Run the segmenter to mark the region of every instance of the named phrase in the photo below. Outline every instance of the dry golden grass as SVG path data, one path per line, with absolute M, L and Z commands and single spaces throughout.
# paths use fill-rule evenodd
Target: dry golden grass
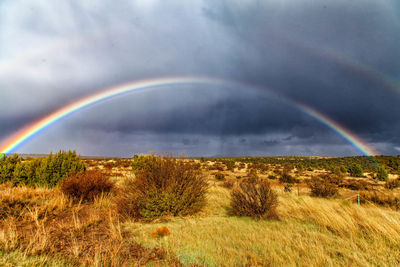
M 169 222 L 152 224 L 126 223 L 126 228 L 133 232 L 135 241 L 149 247 L 163 246 L 171 253 L 175 255 L 185 264 L 193 263 L 211 266 L 288 266 L 387 266 L 394 266 L 400 264 L 400 214 L 393 211 L 372 206 L 360 206 L 339 200 L 328 200 L 281 193 L 280 204 L 278 211 L 282 221 L 257 221 L 247 218 L 228 217 L 225 210 L 228 204 L 227 197 L 229 190 L 219 187 L 212 187 L 209 196 L 209 204 L 203 213 L 191 218 L 174 219 Z M 151 234 L 155 228 L 165 226 L 170 230 L 170 235 L 160 240 L 155 240 Z
M 130 266 L 146 264 L 150 262 L 180 264 L 170 255 L 168 260 L 164 248 L 146 248 L 134 242 L 129 241 L 129 232 L 125 231 L 118 220 L 113 208 L 112 201 L 108 195 L 102 195 L 95 198 L 93 203 L 81 203 L 75 204 L 57 190 L 22 188 L 11 188 L 3 186 L 1 192 L 1 203 L 2 207 L 12 204 L 8 210 L 9 214 L 4 216 L 0 221 L 0 252 L 10 259 L 3 264 L 14 262 L 14 257 L 21 257 L 21 262 L 49 265 L 61 265 L 104 266 Z M 12 203 L 19 203 L 24 200 L 23 204 L 16 206 Z
M 120 222 L 114 211 L 112 196 L 104 194 L 96 197 L 92 203 L 75 203 L 55 189 L 34 189 L 22 187 L 14 188 L 8 185 L 0 185 L 0 266 L 145 266 L 171 266 L 195 264 L 209 266 L 400 266 L 400 213 L 387 208 L 370 205 L 360 205 L 340 199 L 325 199 L 309 197 L 309 190 L 301 184 L 298 197 L 296 185 L 291 193 L 285 193 L 277 181 L 273 181 L 273 189 L 279 194 L 279 203 L 277 211 L 281 221 L 255 220 L 244 217 L 231 217 L 227 215 L 230 199 L 230 189 L 225 188 L 211 175 L 212 171 L 205 170 L 209 177 L 210 188 L 207 195 L 207 204 L 200 213 L 184 218 L 174 217 L 167 220 L 148 223 L 129 221 Z M 170 234 L 153 236 L 155 231 L 165 226 Z M 242 169 L 240 173 L 225 172 L 231 177 L 247 173 Z M 114 177 L 118 185 L 123 184 L 124 177 Z

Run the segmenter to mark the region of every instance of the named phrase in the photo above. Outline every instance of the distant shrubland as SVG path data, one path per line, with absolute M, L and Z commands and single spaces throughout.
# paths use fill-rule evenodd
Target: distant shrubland
M 221 158 L 208 158 L 203 160 L 225 163 L 223 162 L 232 161 L 242 163 L 248 163 L 253 168 L 264 171 L 266 167 L 265 164 L 271 164 L 290 165 L 294 166 L 301 171 L 305 170 L 320 169 L 330 170 L 332 171 L 344 173 L 350 171 L 348 170 L 356 165 L 363 171 L 372 172 L 378 172 L 379 167 L 383 166 L 389 173 L 400 174 L 400 155 L 396 156 L 375 156 L 371 157 L 365 156 L 343 157 L 297 157 L 293 156 L 277 157 L 247 157 Z

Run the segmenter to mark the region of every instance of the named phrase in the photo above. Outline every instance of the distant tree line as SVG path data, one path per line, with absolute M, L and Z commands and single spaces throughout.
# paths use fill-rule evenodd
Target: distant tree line
M 53 155 L 51 152 L 46 158 L 37 158 L 24 160 L 23 158 L 16 154 L 9 156 L 3 155 L 0 159 L 0 183 L 9 182 L 15 185 L 40 186 L 53 187 L 59 184 L 63 178 L 79 172 L 85 171 L 85 166 L 79 155 L 77 155 L 75 151 L 60 151 Z
M 225 162 L 229 160 L 237 162 L 251 163 L 254 167 L 257 164 L 275 164 L 290 165 L 294 166 L 298 169 L 312 170 L 315 169 L 324 169 L 332 171 L 339 170 L 342 172 L 348 172 L 352 175 L 356 176 L 362 174 L 363 171 L 375 172 L 376 173 L 381 173 L 385 170 L 390 173 L 396 174 L 400 174 L 400 156 L 379 156 L 369 157 L 365 156 L 345 157 L 322 158 L 302 157 L 289 157 L 245 157 L 223 158 L 207 158 L 207 160 Z

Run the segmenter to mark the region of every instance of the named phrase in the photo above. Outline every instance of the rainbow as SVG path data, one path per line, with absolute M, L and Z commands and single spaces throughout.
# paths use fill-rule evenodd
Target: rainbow
M 249 87 L 240 83 L 205 77 L 169 77 L 164 78 L 145 80 L 128 83 L 109 88 L 100 92 L 86 97 L 61 108 L 15 133 L 0 146 L 0 152 L 4 154 L 12 153 L 15 149 L 46 128 L 58 121 L 86 107 L 109 99 L 115 97 L 132 92 L 150 88 L 174 85 L 197 84 L 202 84 L 228 86 L 238 86 Z M 267 89 L 271 92 L 290 103 L 302 111 L 316 119 L 336 132 L 366 156 L 370 156 L 378 154 L 375 150 L 362 139 L 347 129 L 325 115 L 306 105 L 293 100 L 279 94 L 271 89 Z
M 354 146 L 358 150 L 363 154 L 370 157 L 374 155 L 378 155 L 379 153 L 361 138 L 359 137 L 350 130 L 341 125 L 337 122 L 333 120 L 326 115 L 314 109 L 313 108 L 302 103 L 296 102 L 296 105 L 299 108 L 304 112 L 313 117 L 337 133 Z M 292 102 L 295 102 L 293 99 Z

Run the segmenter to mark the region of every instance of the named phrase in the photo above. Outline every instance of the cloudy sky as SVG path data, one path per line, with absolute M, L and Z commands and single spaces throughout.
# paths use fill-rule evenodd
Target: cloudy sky
M 336 132 L 295 106 L 290 99 L 313 108 L 350 130 L 382 154 L 400 154 L 400 2 L 396 0 L 262 0 L 145 0 L 127 1 L 2 0 L 0 4 L 0 143 L 20 129 L 65 105 L 97 92 L 122 84 L 144 79 L 177 76 L 203 76 L 235 81 L 237 86 L 206 85 L 168 86 L 132 93 L 90 106 L 52 125 L 17 148 L 17 153 L 46 153 L 63 149 L 75 149 L 82 155 L 120 156 L 129 157 L 136 153 L 159 152 L 184 153 L 189 156 L 290 155 L 310 155 L 333 156 L 360 155 L 361 153 Z

